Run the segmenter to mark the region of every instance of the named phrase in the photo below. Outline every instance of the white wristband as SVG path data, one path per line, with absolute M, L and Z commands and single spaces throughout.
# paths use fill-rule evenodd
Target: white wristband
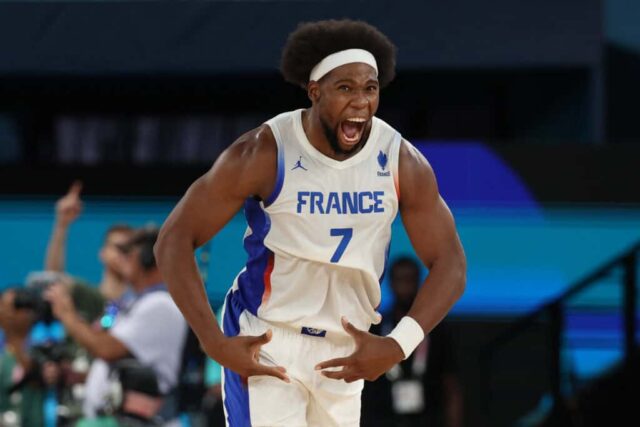
M 404 359 L 407 359 L 415 349 L 423 340 L 425 336 L 424 332 L 420 325 L 412 318 L 408 316 L 404 316 L 396 326 L 387 336 L 395 340 L 400 346 L 404 354 Z

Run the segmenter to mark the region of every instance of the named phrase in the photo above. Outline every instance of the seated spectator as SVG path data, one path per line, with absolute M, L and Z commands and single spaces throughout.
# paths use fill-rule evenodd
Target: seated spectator
M 187 330 L 186 323 L 167 291 L 155 262 L 153 247 L 158 235 L 157 229 L 142 229 L 135 232 L 129 241 L 117 247 L 124 255 L 123 271 L 125 280 L 130 283 L 135 293 L 134 297 L 125 306 L 117 307 L 110 313 L 111 321 L 103 322 L 104 329 L 98 330 L 79 317 L 66 286 L 54 285 L 45 294 L 52 305 L 53 313 L 63 324 L 70 336 L 96 358 L 91 365 L 86 384 L 86 396 L 83 408 L 86 417 L 94 418 L 104 413 L 109 408 L 109 394 L 111 390 L 109 379 L 111 369 L 116 362 L 131 358 L 152 369 L 157 378 L 159 389 L 165 398 L 163 407 L 159 414 L 166 422 L 178 416 L 171 406 L 175 403 L 172 394 L 177 384 L 180 367 L 180 358 Z
M 45 302 L 43 293 L 52 285 L 58 283 L 67 289 L 77 310 L 78 316 L 90 323 L 99 318 L 104 308 L 104 301 L 98 290 L 76 280 L 67 274 L 53 271 L 40 271 L 29 273 L 25 287 L 16 289 L 20 306 L 28 308 L 34 313 L 34 323 L 29 334 L 30 354 L 37 362 L 29 379 L 29 384 L 42 390 L 47 389 L 47 396 L 56 400 L 56 405 L 60 405 L 62 417 L 60 422 L 76 419 L 82 415 L 82 409 L 79 403 L 83 398 L 84 387 L 74 387 L 85 382 L 89 364 L 89 356 L 86 350 L 78 345 L 67 335 L 63 326 L 53 315 Z M 51 379 L 55 378 L 54 382 L 49 381 L 45 385 L 44 377 Z M 51 406 L 51 401 L 42 403 Z M 51 375 L 41 375 L 46 373 Z

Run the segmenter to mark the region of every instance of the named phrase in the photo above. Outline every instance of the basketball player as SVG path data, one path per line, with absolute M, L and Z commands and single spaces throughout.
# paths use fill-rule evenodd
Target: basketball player
M 374 115 L 378 107 L 380 90 L 394 78 L 395 47 L 380 31 L 365 23 L 345 20 L 304 23 L 291 34 L 283 51 L 281 70 L 286 80 L 305 88 L 312 107 L 282 114 L 240 137 L 217 159 L 210 171 L 194 182 L 165 223 L 155 250 L 171 293 L 209 355 L 224 367 L 223 388 L 227 423 L 232 426 L 357 426 L 360 418 L 360 396 L 364 379 L 372 381 L 409 355 L 459 298 L 465 285 L 465 258 L 450 211 L 439 195 L 433 171 L 422 155 L 394 129 Z M 371 324 L 379 322 L 380 287 L 391 237 L 391 225 L 399 210 L 415 251 L 430 272 L 408 314 L 386 338 L 367 333 Z M 226 297 L 221 331 L 208 304 L 194 261 L 193 250 L 213 237 L 243 206 L 248 226 L 243 242 L 249 257 Z

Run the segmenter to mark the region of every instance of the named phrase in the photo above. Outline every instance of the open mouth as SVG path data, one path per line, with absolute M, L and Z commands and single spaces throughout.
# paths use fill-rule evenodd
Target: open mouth
M 359 142 L 362 136 L 365 127 L 366 119 L 362 118 L 350 118 L 341 122 L 340 127 L 343 139 L 345 143 L 349 145 L 353 145 Z

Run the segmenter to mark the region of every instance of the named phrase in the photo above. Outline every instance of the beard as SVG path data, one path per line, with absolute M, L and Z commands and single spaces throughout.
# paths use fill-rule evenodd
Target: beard
M 359 149 L 362 144 L 362 139 L 355 145 L 349 150 L 345 150 L 340 147 L 337 135 L 334 129 L 320 116 L 320 120 L 324 134 L 330 145 L 336 155 L 344 155 L 349 154 Z

